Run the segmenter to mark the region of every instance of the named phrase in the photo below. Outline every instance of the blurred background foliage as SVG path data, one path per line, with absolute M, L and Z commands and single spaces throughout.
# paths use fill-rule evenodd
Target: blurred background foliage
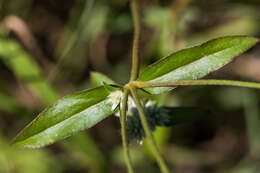
M 121 144 L 119 119 L 113 116 L 100 123 L 93 128 L 43 149 L 34 150 L 15 148 L 10 146 L 12 138 L 45 107 L 49 105 L 59 98 L 70 93 L 95 86 L 96 82 L 91 83 L 90 71 L 98 71 L 104 73 L 122 85 L 129 79 L 131 49 L 133 29 L 132 19 L 127 0 L 73 0 L 69 1 L 57 0 L 0 0 L 0 173 L 78 173 L 89 172 L 93 173 L 126 172 Z M 160 105 L 177 106 L 196 106 L 209 109 L 211 113 L 207 116 L 195 122 L 170 128 L 158 128 L 154 134 L 168 163 L 176 173 L 260 173 L 260 119 L 259 102 L 260 94 L 258 90 L 228 87 L 182 87 L 174 90 L 168 94 L 150 97 Z M 174 51 L 203 42 L 212 38 L 229 35 L 241 35 L 260 36 L 260 0 L 253 0 L 140 0 L 140 5 L 142 25 L 140 53 L 142 68 Z M 253 48 L 222 69 L 210 75 L 209 78 L 220 78 L 242 80 L 260 81 L 260 45 Z M 150 153 L 149 146 L 145 140 L 143 145 L 132 143 L 131 152 L 137 172 L 144 172 L 155 173 L 160 171 Z

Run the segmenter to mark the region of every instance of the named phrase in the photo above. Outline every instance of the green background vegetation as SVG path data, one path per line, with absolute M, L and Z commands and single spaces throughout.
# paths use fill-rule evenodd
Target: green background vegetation
M 9 145 L 19 130 L 32 120 L 45 107 L 67 94 L 94 86 L 96 83 L 90 80 L 90 71 L 99 71 L 114 79 L 119 83 L 124 84 L 129 78 L 133 29 L 132 19 L 127 0 L 74 0 L 70 1 L 54 0 L 0 0 L 0 173 L 77 173 L 90 172 L 97 173 L 114 172 L 118 173 L 126 171 L 121 143 L 119 119 L 113 116 L 100 123 L 91 129 L 42 149 L 33 150 L 16 148 Z M 207 116 L 195 122 L 168 128 L 157 128 L 155 135 L 160 147 L 163 152 L 167 162 L 177 173 L 223 173 L 258 173 L 260 169 L 260 130 L 259 91 L 252 89 L 225 87 L 214 87 L 181 87 L 169 93 L 152 97 L 159 105 L 176 106 L 196 106 L 209 109 L 211 113 Z M 140 52 L 141 68 L 177 50 L 195 45 L 216 37 L 231 35 L 239 35 L 260 36 L 260 2 L 256 0 L 213 0 L 209 1 L 201 0 L 140 0 L 140 7 L 142 26 Z M 259 45 L 251 49 L 223 68 L 206 78 L 214 78 L 256 81 L 260 81 L 260 56 Z M 145 140 L 143 145 L 131 144 L 131 153 L 137 172 L 159 172 Z

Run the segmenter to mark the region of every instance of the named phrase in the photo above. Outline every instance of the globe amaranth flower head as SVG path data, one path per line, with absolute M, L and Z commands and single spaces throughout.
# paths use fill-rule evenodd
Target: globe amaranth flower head
M 159 107 L 155 104 L 152 104 L 148 102 L 144 108 L 145 115 L 149 126 L 150 130 L 154 131 L 156 128 L 156 126 L 162 126 L 166 127 L 171 126 L 172 119 L 172 115 L 171 111 L 168 110 L 168 108 L 163 106 Z M 138 111 L 136 107 L 132 107 L 131 110 L 131 115 L 128 115 L 128 116 L 126 120 L 126 134 L 129 141 L 141 141 L 146 135 L 140 119 Z
M 208 111 L 203 109 L 192 107 L 172 107 L 162 106 L 158 107 L 156 103 L 149 101 L 144 105 L 144 111 L 150 130 L 153 131 L 156 129 L 156 126 L 161 126 L 168 127 L 174 125 L 192 121 L 208 113 Z M 131 96 L 128 96 L 128 100 L 127 104 L 128 107 L 126 121 L 126 134 L 129 142 L 132 141 L 141 141 L 146 135 L 140 119 L 138 111 L 134 102 Z M 108 101 L 112 103 L 112 110 L 114 111 L 120 104 L 123 97 L 123 92 L 118 90 L 110 93 L 108 97 L 109 99 Z M 119 117 L 121 113 L 118 111 L 114 114 Z

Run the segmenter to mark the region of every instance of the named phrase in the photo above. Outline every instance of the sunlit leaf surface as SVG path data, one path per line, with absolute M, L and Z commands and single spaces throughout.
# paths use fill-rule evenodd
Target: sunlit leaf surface
M 144 70 L 139 76 L 138 81 L 149 82 L 171 82 L 185 80 L 192 80 L 200 78 L 206 75 L 211 72 L 220 68 L 231 61 L 234 57 L 240 54 L 248 49 L 257 43 L 258 39 L 252 37 L 238 36 L 230 36 L 216 39 L 209 41 L 201 45 L 175 52 L 151 65 Z M 165 87 L 158 87 L 154 88 L 150 88 L 144 89 L 153 94 L 159 94 L 170 89 Z
M 108 97 L 109 93 L 103 86 L 96 88 L 73 94 L 65 97 L 59 100 L 51 106 L 47 108 L 31 123 L 18 135 L 14 141 L 14 145 L 19 146 L 35 148 L 50 144 L 58 140 L 66 137 L 75 133 L 91 127 L 114 112 L 112 109 L 112 103 Z

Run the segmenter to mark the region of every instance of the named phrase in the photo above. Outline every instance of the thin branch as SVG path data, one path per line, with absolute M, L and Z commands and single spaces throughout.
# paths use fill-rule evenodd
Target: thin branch
M 140 102 L 140 100 L 138 96 L 135 88 L 130 88 L 131 92 L 132 95 L 137 108 L 139 113 L 142 125 L 144 129 L 146 135 L 151 145 L 153 153 L 160 168 L 163 173 L 170 173 L 170 172 L 164 160 L 159 151 L 153 136 L 148 124 L 148 122 L 147 122 L 143 108 Z
M 130 5 L 133 18 L 134 28 L 134 37 L 133 41 L 132 56 L 132 67 L 130 81 L 133 81 L 137 79 L 139 70 L 139 56 L 138 58 L 139 51 L 138 53 L 139 48 L 140 30 L 140 18 L 139 13 L 137 0 L 130 0 Z
M 133 81 L 137 79 L 139 71 L 138 51 L 139 47 L 140 27 L 139 11 L 138 10 L 137 0 L 130 0 L 130 6 L 133 18 L 134 28 L 134 36 L 132 52 L 132 68 L 131 72 L 130 81 Z M 125 131 L 126 125 L 126 111 L 127 107 L 128 91 L 130 90 L 125 89 L 123 98 L 122 105 L 120 105 L 121 109 L 120 111 L 121 125 L 122 140 L 126 162 L 128 170 L 129 173 L 133 173 L 134 172 L 131 160 L 126 137 L 126 129 Z
M 164 87 L 183 86 L 190 86 L 207 85 L 215 85 L 232 86 L 243 87 L 252 88 L 256 88 L 260 89 L 260 83 L 252 82 L 235 81 L 231 80 L 216 80 L 211 79 L 207 80 L 188 80 L 172 82 L 140 82 L 138 81 L 132 82 L 132 85 L 138 88 L 155 87 Z
M 128 173 L 134 173 L 133 167 L 132 164 L 128 147 L 126 135 L 126 129 L 125 131 L 126 125 L 126 116 L 127 104 L 128 96 L 128 92 L 129 91 L 125 90 L 123 96 L 122 105 L 120 105 L 120 116 L 121 128 L 122 144 L 123 142 L 124 155 L 128 170 Z

